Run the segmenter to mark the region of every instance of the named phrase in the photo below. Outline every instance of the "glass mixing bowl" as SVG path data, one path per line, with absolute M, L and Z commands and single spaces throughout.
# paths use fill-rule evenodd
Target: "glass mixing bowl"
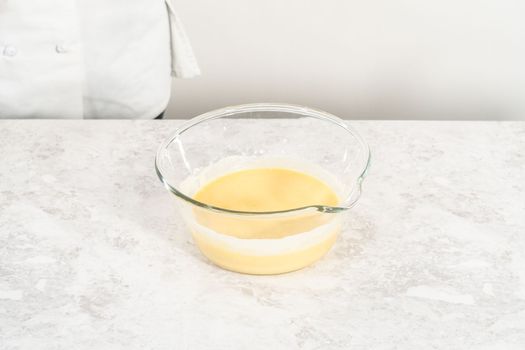
M 253 274 L 277 274 L 300 269 L 320 259 L 333 245 L 341 229 L 343 214 L 355 205 L 361 193 L 361 185 L 370 163 L 370 154 L 368 146 L 358 134 L 339 118 L 322 111 L 300 106 L 264 103 L 228 107 L 203 114 L 186 122 L 168 139 L 160 147 L 156 156 L 156 171 L 164 186 L 175 196 L 180 212 L 201 252 L 219 267 L 238 272 Z M 211 181 L 225 174 L 246 169 L 266 167 L 290 169 L 313 175 L 331 187 L 340 199 L 337 206 L 314 205 L 282 211 L 264 212 L 249 212 L 229 210 L 198 201 L 193 198 L 199 189 Z

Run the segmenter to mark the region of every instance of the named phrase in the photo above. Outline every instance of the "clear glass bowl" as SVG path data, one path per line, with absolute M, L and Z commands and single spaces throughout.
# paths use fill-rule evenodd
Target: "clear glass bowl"
M 322 111 L 300 106 L 264 103 L 228 107 L 203 114 L 186 122 L 168 139 L 160 147 L 156 156 L 156 171 L 163 184 L 177 199 L 178 207 L 197 245 L 204 255 L 220 267 L 238 272 L 254 274 L 276 274 L 300 269 L 318 260 L 331 248 L 341 228 L 343 214 L 355 205 L 361 193 L 361 185 L 370 163 L 370 154 L 368 146 L 358 134 L 339 118 Z M 192 197 L 205 184 L 220 176 L 234 171 L 263 167 L 288 168 L 315 176 L 330 186 L 338 194 L 339 202 L 337 206 L 315 205 L 282 211 L 266 212 L 247 212 L 224 209 L 197 201 Z

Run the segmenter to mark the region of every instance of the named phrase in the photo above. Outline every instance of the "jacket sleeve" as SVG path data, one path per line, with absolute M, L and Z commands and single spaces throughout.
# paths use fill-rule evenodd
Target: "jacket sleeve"
M 171 0 L 165 0 L 169 17 L 171 44 L 171 64 L 172 76 L 180 78 L 192 78 L 200 75 L 200 69 L 197 62 L 192 48 L 183 26 L 175 11 Z

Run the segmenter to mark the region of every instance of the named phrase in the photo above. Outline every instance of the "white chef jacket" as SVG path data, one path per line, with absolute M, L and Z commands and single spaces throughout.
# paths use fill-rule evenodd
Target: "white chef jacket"
M 0 0 L 0 118 L 153 118 L 164 110 L 170 97 L 171 75 L 182 77 L 192 77 L 200 73 L 184 31 L 168 0 Z

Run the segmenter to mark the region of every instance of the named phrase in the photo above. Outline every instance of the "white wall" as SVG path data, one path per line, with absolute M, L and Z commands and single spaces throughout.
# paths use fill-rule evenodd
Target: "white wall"
M 341 0 L 173 0 L 190 36 L 203 72 L 203 76 L 192 80 L 175 80 L 167 116 L 187 118 L 211 109 L 234 104 L 269 101 L 302 104 L 323 109 L 345 118 L 444 119 L 525 119 L 525 1 L 519 0 L 373 0 L 369 1 Z

